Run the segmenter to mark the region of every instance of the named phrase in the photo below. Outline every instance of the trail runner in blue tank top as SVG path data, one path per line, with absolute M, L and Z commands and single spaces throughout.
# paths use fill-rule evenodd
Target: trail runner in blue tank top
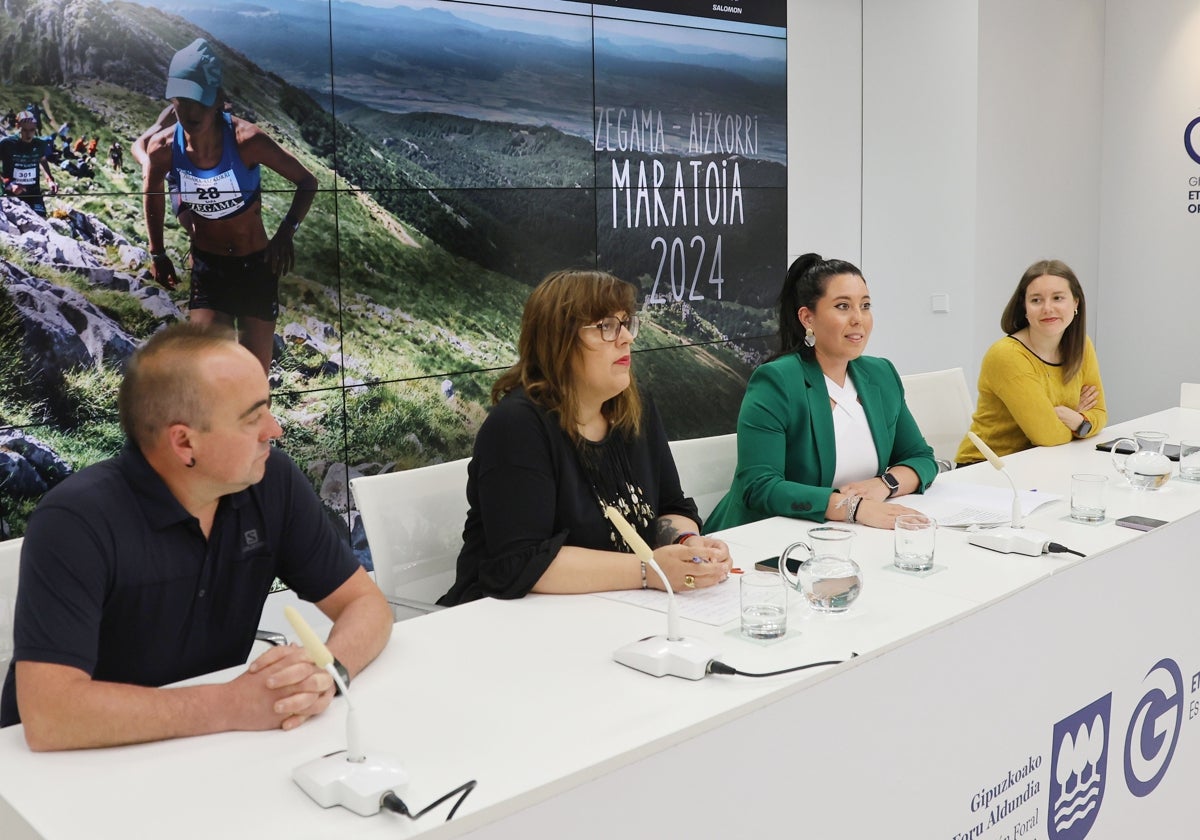
M 167 183 L 176 215 L 190 239 L 193 264 L 189 320 L 205 323 L 220 323 L 238 328 L 239 340 L 269 371 L 278 305 L 278 278 L 290 272 L 295 262 L 293 238 L 313 201 L 318 184 L 312 173 L 257 125 L 224 112 L 220 60 L 207 42 L 199 38 L 173 57 L 165 92 L 172 105 L 134 145 L 132 154 L 143 166 L 144 210 L 154 281 L 172 290 L 180 280 L 163 241 Z M 269 239 L 264 226 L 259 186 L 261 166 L 266 166 L 297 186 L 291 204 L 274 235 Z

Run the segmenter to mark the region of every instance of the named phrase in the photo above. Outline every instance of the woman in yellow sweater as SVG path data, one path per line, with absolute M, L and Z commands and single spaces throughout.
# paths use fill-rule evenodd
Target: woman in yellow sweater
M 978 402 L 970 428 L 1000 456 L 1037 446 L 1057 445 L 1098 434 L 1106 424 L 1107 414 L 1095 348 L 1086 334 L 1085 298 L 1075 273 L 1060 260 L 1037 261 L 1026 270 L 1002 314 L 1001 327 L 1007 335 L 991 346 L 983 358 L 978 383 Z M 963 439 L 955 459 L 960 466 L 983 460 L 983 456 L 967 437 Z

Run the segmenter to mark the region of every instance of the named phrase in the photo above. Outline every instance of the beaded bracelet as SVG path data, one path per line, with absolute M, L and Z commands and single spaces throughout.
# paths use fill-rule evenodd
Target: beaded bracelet
M 640 561 L 641 569 L 641 588 L 644 590 L 648 588 L 647 573 L 647 568 L 646 561 Z
M 864 497 L 859 496 L 851 496 L 848 503 L 848 507 L 846 519 L 847 522 L 852 524 L 856 522 L 856 518 L 858 507 Z

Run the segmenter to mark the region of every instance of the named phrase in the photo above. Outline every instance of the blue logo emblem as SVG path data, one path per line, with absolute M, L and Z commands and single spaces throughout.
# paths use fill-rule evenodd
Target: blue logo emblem
M 1200 124 L 1200 116 L 1188 123 L 1184 133 L 1184 142 L 1185 148 L 1190 158 L 1199 165 L 1200 163 L 1200 153 L 1198 153 L 1196 146 L 1193 142 L 1193 133 Z
M 1134 710 L 1126 735 L 1124 757 L 1124 773 L 1129 790 L 1136 796 L 1143 797 L 1151 793 L 1161 781 L 1170 765 L 1179 737 L 1183 720 L 1184 698 L 1182 675 L 1177 662 L 1166 657 L 1154 665 L 1143 682 L 1150 686 Z
M 1051 816 L 1048 827 L 1050 840 L 1084 840 L 1095 821 L 1104 793 L 1107 774 L 1108 736 L 1112 696 L 1111 692 L 1054 725 L 1049 799 Z

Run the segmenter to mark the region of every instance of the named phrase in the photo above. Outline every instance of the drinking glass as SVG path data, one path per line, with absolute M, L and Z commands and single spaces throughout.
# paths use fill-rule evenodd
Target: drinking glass
M 906 571 L 927 571 L 933 567 L 936 533 L 936 521 L 931 517 L 920 513 L 899 515 L 896 519 L 894 526 L 894 566 Z
M 783 636 L 787 628 L 787 590 L 781 577 L 777 572 L 753 571 L 741 575 L 740 592 L 741 620 L 741 632 L 748 637 L 758 639 L 771 639 Z

